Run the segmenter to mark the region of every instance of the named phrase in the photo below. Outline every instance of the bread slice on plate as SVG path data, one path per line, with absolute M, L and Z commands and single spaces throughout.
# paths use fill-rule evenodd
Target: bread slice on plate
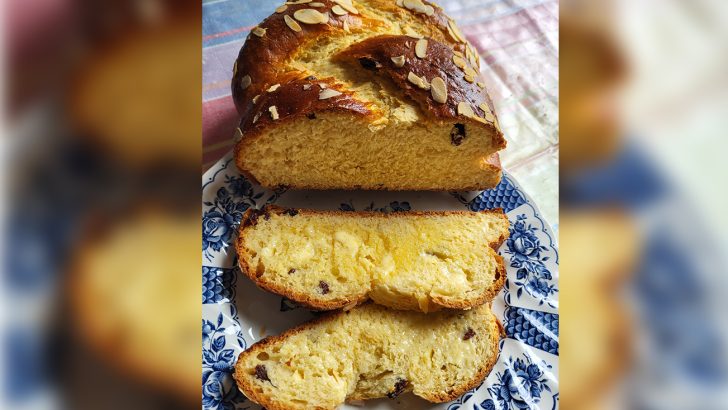
M 431 402 L 444 402 L 452 400 L 479 384 L 488 374 L 496 362 L 498 354 L 498 344 L 503 335 L 502 328 L 487 304 L 468 311 L 444 311 L 430 314 L 396 311 L 371 303 L 349 310 L 330 314 L 276 336 L 264 339 L 241 353 L 235 366 L 234 377 L 238 386 L 247 397 L 271 410 L 334 409 L 347 400 L 351 401 L 385 397 L 394 398 L 403 392 L 411 392 Z
M 236 246 L 241 270 L 261 288 L 286 297 L 300 304 L 316 310 L 330 310 L 360 304 L 369 298 L 381 305 L 403 310 L 434 311 L 444 308 L 468 309 L 491 300 L 501 289 L 506 278 L 502 259 L 495 251 L 509 234 L 509 222 L 502 210 L 478 212 L 464 211 L 386 213 L 298 210 L 270 206 L 262 210 L 249 210 L 243 218 Z
M 500 181 L 501 170 L 494 154 L 507 146 L 480 70 L 479 54 L 439 6 L 426 1 L 362 0 L 322 0 L 312 7 L 310 2 L 289 2 L 259 24 L 249 35 L 233 67 L 232 94 L 241 119 L 237 133 L 236 163 L 240 170 L 266 187 L 283 185 L 301 189 L 462 190 L 490 189 Z

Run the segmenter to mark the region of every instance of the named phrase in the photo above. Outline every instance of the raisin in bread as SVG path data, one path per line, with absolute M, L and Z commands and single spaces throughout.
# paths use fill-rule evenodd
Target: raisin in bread
M 503 286 L 506 277 L 502 259 L 495 251 L 508 235 L 509 222 L 501 210 L 481 212 L 419 212 L 397 213 L 288 210 L 277 207 L 268 207 L 261 211 L 249 210 L 244 216 L 236 246 L 241 270 L 259 286 L 313 309 L 326 310 L 356 305 L 370 298 L 376 303 L 403 310 L 435 311 L 444 308 L 467 309 L 491 300 Z
M 322 0 L 288 2 L 252 30 L 235 63 L 232 90 L 235 103 L 242 118 L 236 134 L 236 163 L 240 170 L 266 187 L 286 186 L 311 189 L 462 190 L 484 189 L 495 186 L 500 180 L 500 167 L 495 153 L 506 146 L 495 115 L 492 101 L 479 74 L 479 55 L 439 6 L 420 0 Z
M 445 402 L 453 399 L 479 384 L 491 370 L 497 360 L 498 346 L 503 330 L 487 304 L 468 311 L 444 311 L 430 314 L 396 311 L 374 304 L 367 304 L 348 311 L 331 314 L 290 330 L 281 335 L 267 338 L 241 353 L 235 366 L 234 377 L 239 387 L 247 397 L 271 410 L 294 409 L 334 409 L 346 400 L 360 400 L 384 397 L 393 398 L 404 392 L 411 392 L 431 402 Z

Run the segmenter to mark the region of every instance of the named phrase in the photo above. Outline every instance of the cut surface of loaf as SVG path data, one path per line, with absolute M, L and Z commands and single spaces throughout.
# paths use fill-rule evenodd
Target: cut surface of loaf
M 244 216 L 236 246 L 241 270 L 263 289 L 282 295 L 298 303 L 317 310 L 330 310 L 359 304 L 368 299 L 389 307 L 406 310 L 433 311 L 443 308 L 467 309 L 490 301 L 504 285 L 505 271 L 502 260 L 495 250 L 508 236 L 509 221 L 501 210 L 481 212 L 460 211 L 389 213 L 298 210 L 268 207 L 262 210 L 249 210 Z
M 319 2 L 288 3 L 254 29 L 241 50 L 235 64 L 231 90 L 241 118 L 235 162 L 242 171 L 266 187 L 286 186 L 315 189 L 458 190 L 485 189 L 495 186 L 500 180 L 501 169 L 496 152 L 506 147 L 492 102 L 479 75 L 480 63 L 477 52 L 438 6 L 418 0 L 323 0 Z
M 444 311 L 430 314 L 396 311 L 374 304 L 367 304 L 348 311 L 331 314 L 288 331 L 281 335 L 267 338 L 241 353 L 235 366 L 234 377 L 238 386 L 247 397 L 271 410 L 318 409 L 334 409 L 346 400 L 360 400 L 383 397 L 393 398 L 404 392 L 411 392 L 431 402 L 443 402 L 451 400 L 479 384 L 488 374 L 497 360 L 499 340 L 502 336 L 502 328 L 488 306 L 484 305 L 468 311 Z

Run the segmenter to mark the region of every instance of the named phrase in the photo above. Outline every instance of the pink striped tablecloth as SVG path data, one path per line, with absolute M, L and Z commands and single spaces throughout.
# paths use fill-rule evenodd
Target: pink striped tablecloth
M 465 36 L 478 50 L 483 61 L 482 71 L 493 97 L 504 133 L 508 141 L 508 148 L 501 156 L 504 167 L 515 177 L 538 204 L 545 217 L 554 227 L 558 226 L 558 0 L 442 0 L 438 2 L 458 24 Z M 267 0 L 204 0 L 203 8 L 203 171 L 231 149 L 233 132 L 238 120 L 230 92 L 233 62 L 250 29 L 275 10 L 279 2 Z

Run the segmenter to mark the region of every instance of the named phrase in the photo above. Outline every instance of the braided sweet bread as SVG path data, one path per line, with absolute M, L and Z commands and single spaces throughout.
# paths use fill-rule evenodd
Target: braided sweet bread
M 237 131 L 236 164 L 242 172 L 266 187 L 284 186 L 311 189 L 460 190 L 486 189 L 495 186 L 500 181 L 500 165 L 496 152 L 506 147 L 491 100 L 479 75 L 479 56 L 455 25 L 437 5 L 421 0 L 301 0 L 287 2 L 251 32 L 235 63 L 232 92 L 241 120 Z

